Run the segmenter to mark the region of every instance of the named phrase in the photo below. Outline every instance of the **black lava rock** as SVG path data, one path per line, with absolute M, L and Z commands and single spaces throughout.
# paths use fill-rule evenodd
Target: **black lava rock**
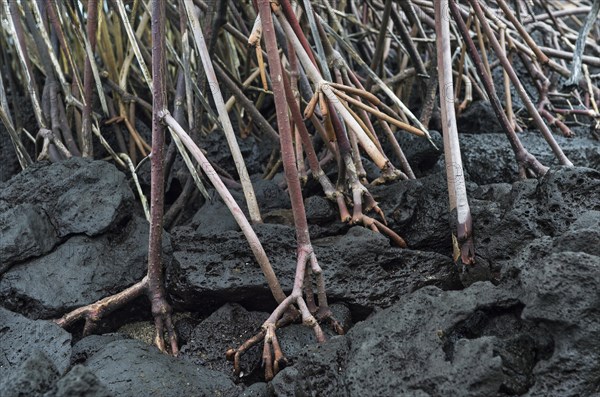
M 3 397 L 18 397 L 41 396 L 51 387 L 58 378 L 59 374 L 52 361 L 40 350 L 33 350 L 26 360 L 7 376 L 0 379 L 0 389 Z
M 228 393 L 237 388 L 226 375 L 197 365 L 193 365 L 189 362 L 163 354 L 155 348 L 135 340 L 125 339 L 109 343 L 85 362 L 85 366 L 106 386 L 110 393 L 116 396 L 131 396 L 160 395 L 166 397 L 171 396 L 175 397 L 188 395 L 201 396 L 211 396 Z
M 332 299 L 342 299 L 355 310 L 367 312 L 376 306 L 387 307 L 404 294 L 427 285 L 437 285 L 443 288 L 455 288 L 461 284 L 449 257 L 430 252 L 409 250 L 392 247 L 387 237 L 361 227 L 353 227 L 344 235 L 313 240 L 313 245 L 327 284 L 328 296 Z M 207 239 L 186 228 L 173 229 L 174 265 L 167 270 L 167 283 L 175 302 L 183 308 L 198 310 L 196 302 L 202 301 L 210 306 L 222 304 L 228 301 L 248 303 L 255 308 L 268 308 L 272 303 L 272 297 L 262 273 L 242 235 L 237 232 L 226 232 Z M 291 289 L 296 261 L 296 247 L 293 228 L 281 225 L 266 224 L 255 227 L 259 236 L 284 288 Z
M 52 389 L 47 392 L 43 397 L 109 397 L 114 396 L 108 390 L 89 369 L 81 365 L 75 365 L 65 376 L 56 382 Z
M 42 361 L 49 361 L 58 373 L 63 374 L 68 369 L 71 353 L 71 335 L 52 322 L 40 320 L 31 320 L 21 315 L 7 310 L 0 307 L 0 354 L 0 379 L 6 379 L 20 371 L 19 366 L 39 351 L 44 352 L 45 357 Z

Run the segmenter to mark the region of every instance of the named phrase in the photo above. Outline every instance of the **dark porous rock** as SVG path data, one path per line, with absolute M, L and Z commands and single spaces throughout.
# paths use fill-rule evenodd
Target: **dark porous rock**
M 593 210 L 580 213 L 578 218 L 570 225 L 566 232 L 556 239 L 554 250 L 557 252 L 580 252 L 595 256 L 600 256 L 600 211 L 596 210 Z
M 155 348 L 137 340 L 126 339 L 109 343 L 101 350 L 86 361 L 85 366 L 103 383 L 112 395 L 119 396 L 136 396 L 158 395 L 166 397 L 192 396 L 214 396 L 229 393 L 236 387 L 225 374 L 192 364 L 188 361 L 166 355 Z
M 361 156 L 361 161 L 363 165 L 363 169 L 365 170 L 367 180 L 372 181 L 376 179 L 381 176 L 382 173 L 380 169 L 376 164 L 371 161 L 369 157 Z
M 33 350 L 27 359 L 20 364 L 16 369 L 5 377 L 0 378 L 0 391 L 3 397 L 19 397 L 42 396 L 46 391 L 50 389 L 59 376 L 58 372 L 52 361 L 40 350 Z
M 534 382 L 533 369 L 539 361 L 548 358 L 552 349 L 552 340 L 543 328 L 519 318 L 523 305 L 517 298 L 519 294 L 495 287 L 488 283 L 477 283 L 464 291 L 444 292 L 434 287 L 427 287 L 402 298 L 399 302 L 356 325 L 346 336 L 333 338 L 325 344 L 306 349 L 294 365 L 283 370 L 272 382 L 274 395 L 290 395 L 290 391 L 304 395 L 360 396 L 366 395 L 389 396 L 403 395 L 432 396 L 452 395 L 471 396 L 492 396 L 510 394 L 514 390 L 523 393 Z M 523 376 L 521 383 L 515 385 L 511 374 L 516 372 Z
M 536 193 L 539 182 L 535 180 L 526 180 L 512 184 L 508 191 L 501 189 L 482 193 L 480 188 L 473 194 L 470 201 L 473 220 L 476 253 L 494 266 L 503 261 L 510 261 L 519 250 L 530 242 L 544 234 L 536 218 L 542 210 L 542 205 L 536 198 Z
M 352 314 L 347 304 L 341 303 L 334 303 L 329 305 L 333 317 L 346 333 L 354 324 L 353 323 Z
M 501 183 L 479 186 L 466 182 L 473 223 L 475 248 L 478 261 L 488 267 L 493 278 L 501 264 L 509 261 L 525 246 L 537 238 L 545 236 L 554 236 L 563 234 L 581 211 L 599 210 L 600 172 L 592 169 L 579 167 L 553 167 L 543 178 L 520 181 L 511 184 Z M 452 252 L 451 237 L 453 217 L 449 214 L 445 173 L 438 173 L 416 180 L 403 181 L 371 190 L 384 211 L 390 227 L 403 237 L 411 249 L 433 251 L 447 256 Z
M 108 390 L 89 369 L 81 365 L 75 365 L 65 376 L 56 382 L 51 390 L 44 394 L 44 397 L 109 397 L 114 396 Z
M 547 210 L 539 216 L 546 226 L 545 230 L 547 234 L 553 236 L 563 233 L 578 217 L 582 210 L 600 210 L 600 170 L 594 170 L 586 168 L 572 167 L 557 167 L 546 174 L 538 187 L 539 199 Z
M 167 288 L 176 307 L 187 310 L 201 312 L 207 314 L 228 302 L 254 304 L 254 308 L 263 308 L 272 306 L 273 299 L 260 268 L 254 259 L 248 243 L 241 232 L 227 231 L 209 236 L 205 236 L 187 227 L 175 227 L 171 235 L 174 248 L 172 266 L 166 268 L 166 278 Z M 290 253 L 287 261 L 282 264 L 275 262 L 277 256 L 267 251 L 277 274 L 283 276 L 294 271 L 295 243 L 293 229 L 280 225 L 265 224 L 255 226 L 263 245 L 275 247 L 277 253 Z M 262 230 L 271 233 L 261 233 Z M 200 307 L 197 302 L 203 302 Z M 269 243 L 269 238 L 274 240 Z
M 292 324 L 277 330 L 277 338 L 286 361 L 287 365 L 293 365 L 299 356 L 308 348 L 318 345 L 313 329 L 307 327 L 301 324 Z M 320 326 L 328 339 L 336 335 L 324 321 Z
M 598 211 L 584 212 L 562 236 L 541 238 L 528 245 L 514 261 L 514 267 L 518 272 L 518 278 L 525 291 L 527 304 L 522 313 L 523 319 L 545 325 L 551 332 L 555 343 L 554 354 L 547 360 L 536 366 L 534 373 L 537 381 L 530 391 L 532 396 L 561 395 L 594 395 L 600 391 L 597 375 L 600 371 L 600 352 L 597 346 L 597 339 L 600 334 L 600 294 L 600 252 L 598 248 L 598 239 L 600 216 Z
M 207 368 L 229 374 L 232 380 L 236 382 L 252 383 L 259 379 L 263 379 L 264 371 L 262 363 L 263 340 L 260 341 L 241 355 L 240 364 L 241 373 L 236 377 L 233 370 L 233 363 L 225 360 L 225 352 L 230 349 L 237 348 L 259 332 L 261 326 L 270 314 L 265 312 L 248 311 L 238 304 L 226 304 L 213 313 L 195 328 L 187 344 L 181 349 L 181 355 L 195 365 L 201 365 Z M 280 346 L 288 363 L 293 363 L 297 356 L 307 347 L 317 344 L 313 330 L 300 324 L 292 324 L 276 330 Z M 335 303 L 330 306 L 333 314 L 346 330 L 350 328 L 351 320 L 349 309 L 344 305 Z M 321 327 L 328 337 L 334 336 L 333 330 L 325 323 Z
M 319 196 L 309 196 L 305 201 L 306 216 L 309 223 L 314 224 L 321 224 L 333 221 L 339 216 L 333 205 L 330 201 L 323 197 Z
M 239 226 L 235 219 L 228 208 L 218 196 L 213 193 L 213 199 L 204 203 L 196 213 L 192 219 L 189 226 L 196 228 L 198 234 L 207 237 L 227 231 L 231 230 L 236 231 L 240 230 Z
M 188 344 L 182 348 L 181 353 L 183 357 L 196 365 L 200 365 L 229 374 L 234 382 L 242 382 L 249 385 L 264 379 L 264 368 L 262 364 L 262 355 L 264 343 L 264 338 L 240 355 L 240 375 L 235 375 L 232 362 L 224 360 L 226 350 L 237 348 L 260 332 L 261 326 L 270 314 L 265 312 L 249 312 L 239 305 L 235 304 L 225 304 L 195 328 Z M 313 329 L 298 323 L 293 323 L 277 329 L 276 334 L 287 365 L 293 364 L 296 359 L 306 348 L 317 344 Z M 343 304 L 333 303 L 330 307 L 334 317 L 346 331 L 350 328 L 352 321 L 348 307 Z M 323 321 L 321 327 L 328 339 L 336 335 L 328 321 Z
M 379 311 L 350 330 L 346 336 L 333 338 L 324 345 L 307 347 L 292 364 L 277 375 L 271 384 L 271 394 L 276 395 L 390 396 L 403 395 L 440 396 L 444 395 L 485 396 L 527 395 L 531 396 L 594 395 L 599 391 L 597 375 L 600 371 L 600 354 L 596 342 L 600 334 L 600 259 L 598 245 L 600 210 L 583 210 L 597 205 L 591 189 L 595 186 L 596 174 L 593 170 L 560 168 L 541 180 L 515 184 L 510 194 L 503 185 L 477 190 L 482 199 L 494 194 L 504 199 L 495 204 L 506 207 L 517 193 L 525 194 L 533 208 L 529 217 L 534 232 L 508 256 L 500 286 L 479 282 L 461 291 L 442 291 L 433 287 L 426 287 L 404 296 L 389 308 Z M 561 200 L 579 215 L 573 219 L 566 210 L 550 229 L 540 227 L 536 205 L 549 204 L 549 197 L 554 197 L 558 189 L 561 193 Z
M 3 160 L 3 164 L 0 168 L 0 187 L 2 182 L 9 180 L 13 176 L 17 174 L 21 169 L 15 149 L 9 134 L 6 130 L 4 124 L 0 122 L 0 156 Z
M 350 350 L 350 339 L 346 336 L 338 336 L 330 339 L 325 344 L 313 344 L 303 351 L 295 364 L 287 367 L 276 375 L 269 385 L 269 396 L 331 396 L 335 397 L 350 396 L 344 374 Z M 373 396 L 379 394 L 365 393 L 364 396 Z
M 407 243 L 409 248 L 416 249 L 431 250 L 442 253 L 451 253 L 451 241 L 449 225 L 450 220 L 446 176 L 445 172 L 440 172 L 415 180 L 401 181 L 385 186 L 372 187 L 371 192 L 384 212 L 390 228 L 398 233 Z
M 506 135 L 497 133 L 491 134 L 461 134 L 459 138 L 465 177 L 479 184 L 486 184 L 517 181 L 519 177 L 518 169 L 518 165 Z
M 5 379 L 20 371 L 19 366 L 37 351 L 43 351 L 52 365 L 61 374 L 65 372 L 69 366 L 71 353 L 71 335 L 52 322 L 40 320 L 31 320 L 19 314 L 0 308 L 0 379 Z
M 71 236 L 79 234 L 94 237 L 123 223 L 130 216 L 133 203 L 133 196 L 124 174 L 105 161 L 92 161 L 79 158 L 73 158 L 56 164 L 36 163 L 5 184 L 0 191 L 0 256 L 2 260 L 0 267 L 0 275 L 14 264 L 49 253 L 61 241 Z
M 392 304 L 402 295 L 427 285 L 435 285 L 447 290 L 461 286 L 450 258 L 433 252 L 418 251 L 393 247 L 387 237 L 362 227 L 352 227 L 346 235 L 314 239 L 313 246 L 319 263 L 322 268 L 328 295 L 332 299 L 346 302 L 354 310 L 369 310 L 377 306 L 386 307 Z M 273 298 L 269 291 L 263 274 L 251 253 L 250 248 L 241 233 L 227 232 L 209 239 L 201 238 L 189 228 L 175 228 L 173 232 L 174 254 L 173 266 L 167 269 L 167 286 L 175 302 L 188 310 L 198 310 L 197 302 L 202 302 L 209 307 L 227 302 L 237 302 L 264 309 L 272 306 Z M 294 229 L 283 225 L 264 224 L 256 226 L 257 233 L 285 290 L 291 290 L 296 266 L 296 246 Z
M 268 394 L 267 384 L 262 382 L 258 382 L 253 384 L 244 390 L 239 396 L 240 397 L 266 397 L 270 394 Z
M 253 178 L 252 183 L 253 187 L 261 212 L 263 212 L 275 209 L 286 209 L 291 208 L 289 194 L 274 181 L 260 178 Z
M 292 227 L 294 224 L 294 218 L 293 213 L 291 209 L 277 209 L 267 212 L 263 213 L 263 222 L 265 223 L 282 225 L 286 225 Z
M 77 235 L 68 239 L 46 255 L 14 266 L 0 278 L 0 297 L 5 307 L 35 318 L 52 318 L 83 305 L 92 303 L 104 297 L 117 293 L 138 281 L 144 276 L 146 270 L 148 237 L 148 223 L 140 218 L 135 217 L 121 229 L 95 237 L 89 237 L 85 235 Z M 168 261 L 170 250 L 168 235 L 165 235 L 163 245 L 165 252 L 165 261 Z
M 556 233 L 565 230 L 577 208 L 584 209 L 593 204 L 597 195 L 592 191 L 599 188 L 598 171 L 582 168 L 570 168 L 555 167 L 541 180 L 530 179 L 509 184 L 501 183 L 481 186 L 468 182 L 466 186 L 473 219 L 476 252 L 485 259 L 494 261 L 507 258 L 532 240 L 548 233 Z M 448 256 L 452 251 L 451 236 L 454 219 L 449 212 L 447 185 L 445 172 L 440 172 L 416 180 L 400 181 L 390 185 L 373 188 L 372 192 L 386 216 L 390 227 L 405 239 L 411 249 L 434 251 Z M 550 202 L 551 195 L 558 197 Z M 566 200 L 561 202 L 563 194 Z
M 178 337 L 178 341 L 180 345 L 187 345 L 196 326 L 202 321 L 190 313 L 175 313 L 173 320 L 176 332 Z
M 300 324 L 292 324 L 277 330 L 277 335 L 279 343 L 288 365 L 292 365 L 301 354 L 308 348 L 318 345 L 313 328 Z M 339 322 L 343 329 L 347 332 L 350 328 L 352 324 L 351 314 L 349 308 L 343 304 L 333 303 L 330 307 L 334 319 Z M 320 323 L 321 330 L 325 333 L 327 340 L 337 335 L 331 326 L 329 320 L 325 320 Z
M 3 261 L 0 264 L 0 276 L 14 264 L 33 257 L 37 257 L 47 253 L 56 246 L 59 241 L 58 237 L 50 219 L 42 207 L 26 203 L 10 206 L 5 202 L 0 202 L 0 257 Z
M 535 322 L 522 321 L 521 315 L 524 303 L 509 300 L 502 302 L 498 302 L 491 307 L 481 307 L 476 310 L 450 328 L 445 330 L 443 335 L 444 343 L 443 348 L 447 359 L 453 361 L 459 345 L 467 340 L 490 337 L 493 344 L 493 355 L 501 358 L 504 377 L 499 391 L 511 395 L 518 395 L 526 393 L 536 380 L 533 374 L 535 365 L 541 360 L 547 360 L 552 354 L 554 346 L 554 341 L 546 328 L 538 326 Z
M 94 236 L 102 233 L 118 224 L 129 214 L 134 199 L 124 174 L 109 163 L 102 161 L 92 161 L 77 157 L 53 164 L 37 163 L 8 182 L 0 193 L 0 201 L 13 205 L 27 203 L 40 206 L 49 217 L 59 236 L 63 237 L 73 234 L 83 234 Z
M 229 349 L 238 347 L 260 331 L 260 327 L 270 314 L 263 312 L 250 312 L 237 304 L 225 304 L 198 325 L 192 332 L 187 344 L 182 348 L 181 355 L 197 365 L 227 373 L 235 380 L 233 364 L 225 360 L 225 353 Z M 255 371 L 260 371 L 261 366 L 262 344 L 260 343 L 245 352 L 242 356 L 240 363 L 241 370 L 240 379 L 249 376 Z
M 486 100 L 479 100 L 470 104 L 459 116 L 457 120 L 457 126 L 458 130 L 461 134 L 459 138 L 462 144 L 462 133 L 476 133 L 481 134 L 498 133 L 502 133 L 503 129 L 498 120 L 490 102 Z
M 349 305 L 352 310 L 369 309 L 376 307 L 388 307 L 403 295 L 428 285 L 435 285 L 444 289 L 453 289 L 461 286 L 451 258 L 432 252 L 402 249 L 390 245 L 389 239 L 385 236 L 360 226 L 356 226 L 350 229 L 346 235 L 321 239 L 313 241 L 314 248 L 323 270 L 328 295 L 331 299 L 343 301 Z
M 540 267 L 535 272 L 531 269 L 524 270 L 522 274 L 523 283 L 532 289 L 530 297 L 531 303 L 523 312 L 523 318 L 552 326 L 552 332 L 556 342 L 555 351 L 550 360 L 537 367 L 534 373 L 538 381 L 532 391 L 532 395 L 591 395 L 600 392 L 597 375 L 600 370 L 600 355 L 596 339 L 600 334 L 600 315 L 598 311 L 600 300 L 598 293 L 600 286 L 600 257 L 583 253 L 561 252 L 531 263 Z
M 73 365 L 84 363 L 89 358 L 102 349 L 109 343 L 127 338 L 126 336 L 120 333 L 108 333 L 110 334 L 96 335 L 90 335 L 83 338 L 73 345 L 70 363 Z
M 599 210 L 600 172 L 591 169 L 574 167 L 557 167 L 552 169 L 540 180 L 527 180 L 514 183 L 508 191 L 507 185 L 495 185 L 495 188 L 479 188 L 473 191 L 471 202 L 476 249 L 477 254 L 494 264 L 510 264 L 521 249 L 534 240 L 546 236 L 559 236 L 566 232 L 579 216 L 581 212 Z
M 508 140 L 505 134 L 460 134 L 460 142 L 464 167 L 470 179 L 479 184 L 485 184 L 503 182 L 514 182 L 519 178 L 518 165 Z M 577 166 L 600 170 L 600 145 L 590 137 L 585 135 L 568 138 L 556 135 L 554 137 L 568 158 Z M 524 147 L 542 163 L 547 166 L 555 166 L 559 164 L 550 148 L 539 132 L 535 131 L 529 131 L 518 135 Z
M 402 131 L 398 131 L 395 135 L 401 148 L 411 167 L 417 176 L 421 176 L 425 174 L 435 166 L 437 162 L 443 155 L 442 135 L 438 131 L 430 130 L 431 138 L 436 147 L 433 146 L 427 139 Z M 384 150 L 386 154 L 390 155 L 395 152 L 390 148 L 386 146 Z M 392 160 L 393 164 L 399 166 L 399 161 L 394 154 Z

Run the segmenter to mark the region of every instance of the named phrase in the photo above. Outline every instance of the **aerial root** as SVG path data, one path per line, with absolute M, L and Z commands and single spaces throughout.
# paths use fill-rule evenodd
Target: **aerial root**
M 57 325 L 63 328 L 67 328 L 79 321 L 84 320 L 83 336 L 87 336 L 93 333 L 102 318 L 147 292 L 148 288 L 148 278 L 146 275 L 142 280 L 135 284 L 116 294 L 104 298 L 89 305 L 83 306 L 63 315 L 61 318 L 53 320 Z M 170 306 L 163 298 L 163 302 L 159 302 L 155 310 L 153 305 L 153 313 L 155 320 L 155 326 L 156 332 L 154 341 L 158 349 L 165 353 L 169 353 L 164 340 L 165 329 L 169 339 L 170 353 L 176 356 L 179 353 L 177 337 L 171 315 L 172 310 Z
M 170 353 L 174 356 L 179 355 L 178 343 L 178 339 L 172 319 L 172 312 L 169 305 L 169 309 L 159 314 L 154 314 L 155 326 L 155 333 L 154 342 L 158 349 L 164 353 L 169 353 L 166 347 L 164 336 L 166 330 L 169 340 Z
M 262 326 L 260 331 L 236 349 L 230 349 L 226 352 L 226 356 L 229 361 L 233 361 L 234 368 L 234 372 L 238 377 L 241 373 L 241 356 L 249 349 L 263 340 L 262 361 L 262 367 L 264 370 L 265 381 L 269 381 L 289 364 L 281 348 L 276 332 L 277 329 L 289 324 L 294 320 L 290 317 L 284 318 L 279 321 L 275 322 L 267 320 Z M 335 332 L 341 335 L 345 333 L 345 331 L 341 324 L 334 318 L 332 313 L 328 308 L 324 310 L 318 309 L 315 317 L 308 310 L 303 298 L 299 297 L 296 301 L 302 315 L 302 324 L 312 328 L 318 343 L 324 343 L 326 340 L 325 334 L 318 322 L 328 321 Z M 275 311 L 276 312 L 284 306 L 281 305 L 292 305 L 292 299 L 281 304 Z
M 371 194 L 362 184 L 358 183 L 352 187 L 353 205 L 353 214 L 350 220 L 350 224 L 360 224 L 370 229 L 375 232 L 384 233 L 396 245 L 402 248 L 406 248 L 407 244 L 405 240 L 390 228 L 387 225 L 387 221 L 383 212 Z M 366 215 L 364 212 L 368 212 L 372 210 L 381 218 L 381 221 Z
M 332 313 L 327 304 L 324 288 L 324 283 L 321 269 L 318 264 L 312 248 L 310 244 L 299 247 L 296 275 L 294 282 L 294 287 L 291 294 L 282 301 L 263 324 L 260 331 L 236 349 L 229 349 L 226 354 L 228 360 L 233 361 L 235 374 L 239 376 L 241 372 L 240 359 L 242 354 L 263 339 L 262 362 L 266 381 L 270 380 L 288 364 L 280 346 L 276 333 L 276 329 L 297 321 L 300 317 L 303 325 L 312 328 L 318 343 L 323 343 L 327 339 L 318 321 L 329 320 L 334 330 L 339 333 L 343 333 L 343 328 L 333 317 Z M 318 297 L 318 307 L 311 303 L 309 308 L 307 302 L 312 302 L 313 293 L 310 277 L 311 271 L 317 277 Z M 302 290 L 306 295 L 308 299 L 303 298 Z M 315 315 L 311 312 L 315 310 Z

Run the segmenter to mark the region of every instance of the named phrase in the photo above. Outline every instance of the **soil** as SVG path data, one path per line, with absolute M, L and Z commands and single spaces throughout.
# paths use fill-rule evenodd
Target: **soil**
M 521 180 L 508 141 L 496 125 L 488 103 L 477 103 L 459 120 L 467 185 L 474 224 L 477 259 L 475 267 L 457 267 L 452 260 L 451 222 L 442 154 L 425 141 L 405 135 L 397 136 L 419 179 L 369 187 L 384 212 L 390 227 L 408 241 L 408 249 L 395 248 L 384 235 L 339 222 L 335 208 L 311 180 L 304 189 L 312 241 L 326 280 L 330 303 L 348 332 L 341 337 L 328 330 L 328 342 L 318 345 L 310 330 L 296 324 L 277 331 L 289 364 L 270 383 L 263 380 L 260 346 L 243 355 L 241 376 L 235 376 L 224 352 L 255 334 L 275 303 L 241 232 L 216 193 L 210 201 L 200 198 L 168 232 L 163 241 L 167 289 L 175 310 L 182 354 L 176 358 L 162 354 L 150 344 L 153 330 L 148 301 L 142 297 L 104 319 L 94 335 L 82 337 L 82 325 L 64 331 L 49 320 L 121 290 L 142 278 L 146 267 L 148 227 L 130 178 L 109 163 L 75 158 L 57 163 L 38 163 L 17 175 L 15 167 L 3 169 L 0 185 L 0 386 L 1 396 L 200 396 L 394 396 L 399 395 L 422 396 L 586 396 L 600 393 L 600 244 L 600 145 L 584 130 L 571 139 L 556 137 L 575 167 L 559 167 L 541 137 L 535 132 L 521 133 L 523 144 L 551 169 L 543 178 Z M 295 266 L 296 248 L 289 201 L 279 173 L 272 181 L 259 180 L 271 148 L 252 137 L 241 142 L 255 185 L 265 223 L 255 227 L 286 293 L 291 289 Z M 223 154 L 223 140 L 211 136 L 204 143 L 211 159 L 230 171 L 232 160 Z M 172 183 L 168 197 L 174 196 L 179 184 Z M 434 132 L 433 140 L 441 148 L 441 136 Z M 232 193 L 242 203 L 241 191 Z

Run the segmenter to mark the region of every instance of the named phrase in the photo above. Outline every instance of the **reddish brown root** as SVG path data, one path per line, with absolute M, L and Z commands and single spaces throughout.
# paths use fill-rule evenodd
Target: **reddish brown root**
M 159 350 L 165 353 L 169 353 L 165 343 L 165 330 L 169 340 L 170 352 L 173 356 L 177 356 L 179 352 L 178 345 L 178 339 L 172 319 L 172 311 L 170 306 L 164 301 L 160 306 L 160 313 L 155 313 L 153 312 L 155 324 L 155 335 L 154 342 Z
M 119 293 L 102 299 L 96 302 L 76 309 L 64 315 L 59 319 L 53 321 L 62 327 L 66 328 L 81 320 L 85 320 L 84 335 L 88 335 L 94 330 L 95 326 L 100 319 L 110 313 L 127 303 L 140 296 L 146 291 L 148 284 L 148 278 L 144 277 L 141 281 Z
M 101 320 L 109 314 L 147 292 L 148 286 L 148 277 L 144 277 L 141 281 L 126 289 L 114 295 L 102 299 L 96 302 L 76 309 L 64 315 L 60 318 L 53 321 L 63 328 L 68 328 L 80 321 L 85 321 L 83 332 L 83 336 L 91 335 Z M 155 320 L 156 333 L 154 341 L 158 349 L 166 353 L 170 353 L 176 356 L 179 351 L 177 337 L 171 315 L 171 309 L 165 300 L 164 305 L 159 305 L 157 311 L 153 313 Z M 167 349 L 164 338 L 165 330 L 169 340 L 169 349 Z
M 406 248 L 407 246 L 406 241 L 390 228 L 387 226 L 387 222 L 384 214 L 373 197 L 364 186 L 355 184 L 353 188 L 353 215 L 350 221 L 351 224 L 361 224 L 365 227 L 369 227 L 372 231 L 382 233 L 389 237 L 394 244 L 402 248 Z M 368 212 L 372 210 L 382 218 L 381 222 L 364 214 L 364 212 Z
M 308 244 L 299 246 L 297 268 L 292 293 L 283 300 L 263 324 L 260 332 L 242 344 L 239 348 L 228 350 L 226 354 L 227 358 L 234 361 L 234 371 L 237 376 L 241 373 L 240 360 L 241 355 L 251 347 L 263 339 L 263 348 L 262 359 L 266 381 L 270 380 L 282 369 L 286 366 L 287 362 L 279 344 L 276 333 L 277 329 L 301 318 L 303 325 L 312 328 L 318 343 L 323 343 L 326 339 L 317 319 L 313 313 L 322 320 L 331 320 L 333 326 L 336 331 L 343 330 L 339 323 L 335 320 L 327 304 L 322 273 L 311 246 Z M 310 273 L 315 275 L 316 279 L 319 306 L 315 310 L 311 278 Z M 311 301 L 311 307 L 306 303 Z M 303 291 L 307 298 L 303 298 Z

